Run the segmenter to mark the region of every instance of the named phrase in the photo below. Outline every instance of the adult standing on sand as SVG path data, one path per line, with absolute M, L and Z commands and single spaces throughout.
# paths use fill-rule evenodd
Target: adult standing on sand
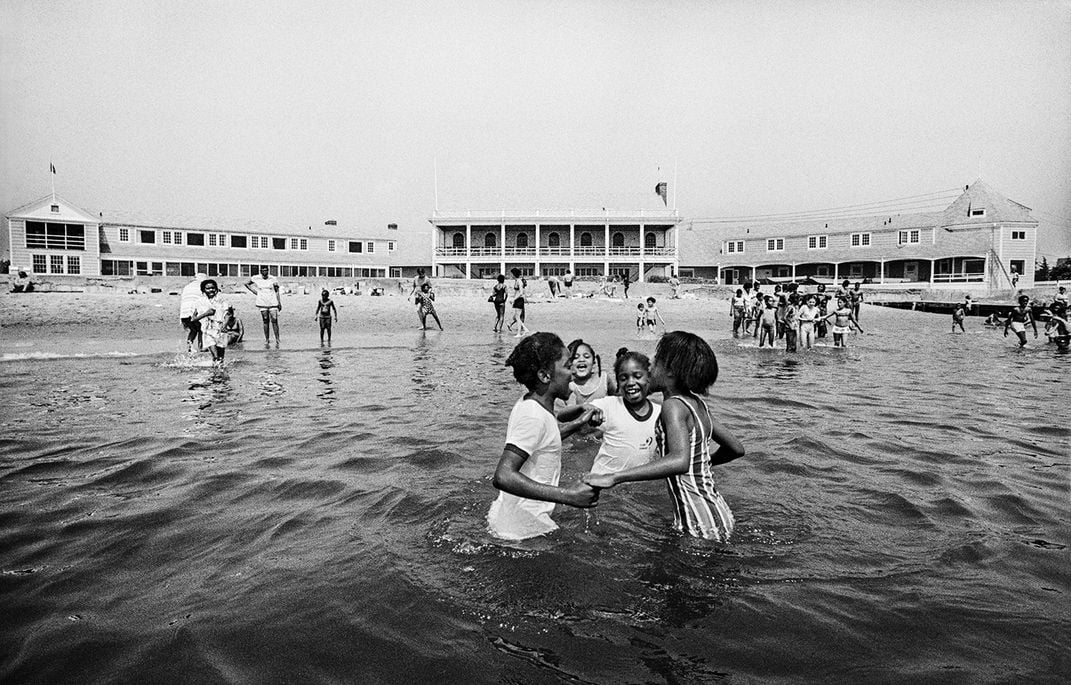
M 281 301 L 278 280 L 270 274 L 267 266 L 261 266 L 259 275 L 253 277 L 245 284 L 246 288 L 256 296 L 255 304 L 261 313 L 266 344 L 270 344 L 269 327 L 274 331 L 276 345 L 279 346 L 279 329 L 278 316 L 281 311 Z
M 182 289 L 180 297 L 180 321 L 187 335 L 187 351 L 200 351 L 202 347 L 202 329 L 200 321 L 194 321 L 193 317 L 198 303 L 202 296 L 201 284 L 208 276 L 204 273 L 197 273 L 194 279 Z M 196 340 L 196 348 L 192 345 Z
M 406 299 L 412 299 L 416 293 L 421 291 L 424 285 L 427 284 L 430 290 L 432 288 L 431 279 L 426 276 L 426 271 L 422 268 L 418 268 L 416 277 L 414 278 L 411 291 Z M 425 329 L 424 323 L 425 319 L 421 315 L 422 309 L 420 305 L 420 298 L 415 298 L 414 302 L 417 306 L 417 315 L 421 323 L 420 329 Z

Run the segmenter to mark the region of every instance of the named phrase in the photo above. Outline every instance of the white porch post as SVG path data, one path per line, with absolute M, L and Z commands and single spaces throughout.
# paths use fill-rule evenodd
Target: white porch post
M 506 227 L 504 223 L 500 226 L 501 235 L 500 250 L 502 265 L 501 273 L 506 275 Z
M 610 261 L 609 263 L 610 245 L 610 227 L 608 219 L 604 225 L 604 276 L 609 277 L 609 269 Z
M 833 281 L 835 286 L 839 281 L 839 263 L 834 263 L 834 274 Z
M 880 267 L 879 284 L 885 284 L 885 261 L 880 259 Z
M 466 261 L 465 265 L 466 271 L 466 279 L 472 279 L 472 266 L 471 261 L 472 251 L 471 228 L 472 228 L 471 224 L 466 224 Z
M 540 261 L 540 254 L 541 250 L 540 239 L 540 223 L 535 223 L 535 242 L 534 265 L 534 276 L 538 278 L 541 276 Z
M 931 258 L 931 266 L 929 278 L 929 282 L 931 286 L 934 284 L 934 276 L 935 266 L 936 260 Z
M 433 225 L 433 229 L 431 232 L 431 251 L 432 257 L 431 274 L 434 278 L 438 276 L 438 260 L 437 249 L 439 228 L 437 225 Z

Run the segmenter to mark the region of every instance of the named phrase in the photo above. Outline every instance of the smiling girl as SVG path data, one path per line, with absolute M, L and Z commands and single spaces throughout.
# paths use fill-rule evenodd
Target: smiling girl
M 590 345 L 581 339 L 576 339 L 569 343 L 568 348 L 572 356 L 572 380 L 569 385 L 570 394 L 566 405 L 582 405 L 613 394 L 616 390 L 616 385 L 611 376 L 602 372 L 601 360 Z
M 602 441 L 591 470 L 592 473 L 614 473 L 647 463 L 655 456 L 655 428 L 662 408 L 648 399 L 650 362 L 644 354 L 622 348 L 618 353 L 614 368 L 619 394 L 595 400 L 590 404 L 601 411 L 601 422 L 598 426 L 602 433 Z

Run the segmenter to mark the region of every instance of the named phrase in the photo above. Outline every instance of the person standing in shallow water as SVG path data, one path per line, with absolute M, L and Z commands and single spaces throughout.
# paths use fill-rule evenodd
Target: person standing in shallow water
M 280 343 L 278 315 L 281 311 L 281 301 L 279 285 L 277 279 L 270 275 L 268 266 L 261 266 L 259 275 L 253 277 L 245 284 L 246 288 L 256 296 L 255 304 L 262 315 L 265 344 L 270 344 L 269 332 L 274 332 L 276 346 Z
M 327 337 L 327 343 L 330 344 L 332 337 L 332 312 L 334 315 L 334 322 L 338 321 L 337 309 L 327 289 L 323 289 L 321 293 L 321 299 L 318 303 L 314 316 L 314 320 L 318 320 L 319 326 L 320 343 L 323 344 L 325 332 Z
M 493 331 L 500 333 L 505 323 L 505 304 L 508 297 L 504 274 L 498 274 L 490 299 L 494 306 L 496 314 L 496 318 Z
M 429 290 L 432 286 L 431 279 L 426 276 L 426 271 L 422 268 L 418 268 L 416 277 L 414 278 L 411 291 L 406 299 L 412 299 L 417 306 L 417 314 L 418 318 L 421 322 L 421 329 L 425 328 L 424 321 L 424 317 L 421 317 L 421 308 L 416 294 L 420 291 L 425 284 L 429 286 Z
M 201 282 L 200 287 L 203 297 L 195 306 L 190 321 L 197 323 L 203 322 L 201 326 L 204 346 L 210 353 L 214 362 L 222 364 L 230 337 L 226 331 L 230 326 L 233 315 L 233 308 L 223 297 L 219 296 L 218 286 L 215 280 L 207 279 Z
M 1038 331 L 1036 322 L 1033 317 L 1029 304 L 1029 296 L 1023 295 L 1018 298 L 1018 306 L 1012 309 L 1005 324 L 1004 335 L 1007 338 L 1009 327 L 1015 332 L 1019 340 L 1020 347 L 1024 347 L 1027 343 L 1026 330 L 1027 322 L 1033 327 L 1035 340 L 1038 336 Z

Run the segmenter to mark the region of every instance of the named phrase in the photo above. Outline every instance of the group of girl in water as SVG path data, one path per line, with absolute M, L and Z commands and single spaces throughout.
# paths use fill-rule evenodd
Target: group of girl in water
M 528 392 L 514 405 L 507 425 L 506 442 L 492 481 L 501 492 L 486 515 L 490 534 L 503 539 L 518 540 L 545 534 L 558 528 L 550 515 L 557 503 L 586 508 L 597 504 L 601 491 L 627 482 L 666 479 L 677 530 L 692 536 L 719 541 L 727 540 L 734 527 L 733 514 L 716 488 L 710 467 L 744 456 L 744 447 L 711 413 L 703 397 L 718 377 L 718 364 L 714 352 L 702 338 L 689 332 L 673 331 L 659 339 L 653 362 L 640 352 L 619 349 L 612 375 L 602 372 L 599 358 L 590 344 L 578 339 L 566 346 L 555 333 L 538 332 L 521 341 L 505 362 Z M 591 469 L 579 483 L 560 486 L 562 439 L 586 428 L 597 428 L 603 437 Z M 662 392 L 662 404 L 650 401 L 649 394 Z
M 864 333 L 858 321 L 863 296 L 857 283 L 853 291 L 849 286 L 846 280 L 836 293 L 836 308 L 829 310 L 830 295 L 825 292 L 825 285 L 819 285 L 817 293 L 803 294 L 794 287 L 783 289 L 781 285 L 775 285 L 772 295 L 764 295 L 757 283 L 753 290 L 750 283 L 738 289 L 730 301 L 729 315 L 733 321 L 733 337 L 749 335 L 758 339 L 759 347 L 774 347 L 776 340 L 784 339 L 786 352 L 796 352 L 799 344 L 809 350 L 832 329 L 834 347 L 847 347 L 847 336 L 854 329 Z

